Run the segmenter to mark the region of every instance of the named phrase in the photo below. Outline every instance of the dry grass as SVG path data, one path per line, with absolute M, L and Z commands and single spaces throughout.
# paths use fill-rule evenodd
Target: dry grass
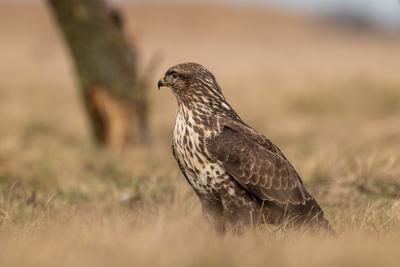
M 169 145 L 175 110 L 175 100 L 168 90 L 153 93 L 152 127 L 154 143 L 152 147 L 117 153 L 102 150 L 91 144 L 85 118 L 66 53 L 48 15 L 42 7 L 1 6 L 0 11 L 0 28 L 3 39 L 0 45 L 0 116 L 2 120 L 0 129 L 0 266 L 266 266 L 399 266 L 398 244 L 400 240 L 400 149 L 400 82 L 398 78 L 400 41 L 398 37 L 353 32 L 299 17 L 252 10 L 181 6 L 139 6 L 126 8 L 130 30 L 138 34 L 145 60 L 158 51 L 165 55 L 160 71 L 170 65 L 186 60 L 202 62 L 214 71 L 229 100 L 246 121 L 268 136 L 284 150 L 324 208 L 339 233 L 338 237 L 310 236 L 304 233 L 282 232 L 267 226 L 252 230 L 240 236 L 229 234 L 223 237 L 216 236 L 203 220 L 199 203 L 179 172 L 170 154 Z M 217 18 L 224 14 L 224 23 Z M 177 27 L 184 21 L 186 27 Z M 206 26 L 200 23 L 207 18 Z M 266 25 L 260 29 L 253 26 Z

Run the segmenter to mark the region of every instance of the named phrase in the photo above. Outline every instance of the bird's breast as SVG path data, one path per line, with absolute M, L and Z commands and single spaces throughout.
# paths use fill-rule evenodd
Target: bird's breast
M 174 151 L 176 159 L 183 169 L 187 177 L 189 182 L 197 193 L 205 194 L 210 193 L 215 190 L 219 180 L 224 177 L 224 172 L 221 166 L 216 162 L 210 159 L 207 155 L 206 147 L 204 145 L 204 139 L 206 134 L 211 134 L 211 130 L 197 123 L 190 113 L 184 114 L 178 112 L 175 125 L 173 137 Z

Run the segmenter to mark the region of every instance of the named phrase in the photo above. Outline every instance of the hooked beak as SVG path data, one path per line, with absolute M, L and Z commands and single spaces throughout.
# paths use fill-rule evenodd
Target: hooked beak
M 158 81 L 158 89 L 160 90 L 161 87 L 165 87 L 169 85 L 168 84 L 165 79 L 165 77 L 161 79 Z

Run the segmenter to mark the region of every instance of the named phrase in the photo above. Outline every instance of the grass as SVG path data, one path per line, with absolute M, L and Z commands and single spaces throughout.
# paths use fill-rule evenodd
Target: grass
M 300 172 L 306 183 L 322 204 L 333 225 L 339 233 L 338 237 L 312 236 L 302 233 L 278 231 L 269 226 L 263 226 L 239 236 L 229 234 L 221 238 L 211 231 L 202 216 L 199 203 L 175 165 L 169 151 L 169 140 L 156 138 L 152 147 L 117 153 L 97 148 L 91 144 L 88 134 L 76 137 L 59 129 L 52 123 L 40 122 L 31 114 L 31 123 L 19 130 L 5 129 L 2 140 L 9 140 L 12 133 L 17 136 L 13 144 L 2 146 L 0 172 L 0 238 L 2 245 L 0 253 L 0 265 L 5 266 L 101 266 L 118 265 L 197 266 L 242 265 L 261 266 L 267 264 L 279 266 L 398 266 L 397 244 L 400 240 L 399 157 L 396 148 L 400 138 L 390 132 L 400 130 L 394 122 L 399 111 L 397 106 L 384 115 L 374 111 L 387 109 L 386 93 L 392 98 L 397 94 L 396 86 L 381 84 L 362 88 L 351 80 L 339 86 L 335 84 L 326 85 L 328 90 L 317 86 L 300 95 L 283 91 L 274 92 L 274 98 L 280 101 L 279 107 L 272 108 L 253 101 L 257 109 L 267 109 L 269 113 L 280 114 L 268 121 L 269 128 L 263 130 L 273 136 Z M 334 91 L 334 87 L 345 88 L 348 96 L 338 109 L 336 103 L 341 94 Z M 351 97 L 360 106 L 370 106 L 369 110 L 352 106 Z M 322 112 L 318 106 L 310 108 L 307 104 L 321 101 Z M 357 98 L 361 89 L 367 97 Z M 383 96 L 375 92 L 382 87 Z M 156 124 L 155 129 L 163 128 Z
M 389 58 L 396 57 L 388 44 L 380 56 L 387 59 L 388 66 L 378 62 L 375 47 L 378 43 L 375 36 L 350 39 L 359 50 L 354 51 L 341 40 L 350 36 L 331 32 L 332 51 L 341 51 L 331 56 L 324 50 L 327 43 L 314 47 L 315 53 L 324 55 L 336 71 L 334 76 L 325 75 L 325 71 L 300 74 L 304 79 L 299 82 L 296 67 L 309 64 L 326 67 L 326 62 L 301 59 L 295 62 L 272 57 L 271 67 L 277 65 L 277 70 L 252 60 L 251 68 L 236 73 L 230 68 L 221 68 L 225 59 L 210 51 L 209 63 L 215 67 L 215 74 L 228 99 L 244 120 L 278 144 L 299 171 L 304 181 L 321 204 L 338 233 L 337 237 L 278 230 L 270 226 L 260 226 L 239 236 L 231 234 L 219 237 L 209 228 L 202 215 L 200 204 L 178 169 L 170 152 L 170 142 L 176 105 L 171 93 L 166 90 L 152 92 L 151 124 L 153 132 L 153 145 L 117 153 L 99 148 L 92 143 L 79 95 L 58 43 L 48 42 L 46 50 L 55 57 L 39 60 L 36 54 L 16 53 L 18 67 L 0 62 L 0 69 L 7 69 L 7 75 L 0 75 L 0 226 L 0 266 L 260 266 L 399 266 L 398 244 L 400 240 L 400 155 L 397 148 L 400 143 L 400 82 L 392 77 L 393 64 L 400 62 Z M 14 35 L 25 40 L 17 43 L 10 32 L 0 47 L 0 52 L 8 55 L 13 44 L 36 47 L 30 32 L 38 32 L 47 40 L 57 40 L 43 16 L 38 16 L 39 29 L 34 22 L 23 24 Z M 363 75 L 356 65 L 360 55 L 371 55 L 368 67 L 372 75 Z M 181 60 L 179 47 L 169 53 L 165 64 Z M 273 49 L 284 54 L 279 48 L 290 34 L 281 39 L 272 31 L 276 44 Z M 149 26 L 149 35 L 144 36 L 145 44 L 152 47 L 151 33 L 160 33 Z M 349 56 L 350 65 L 342 66 L 336 55 Z M 266 56 L 257 44 L 247 53 Z M 202 44 L 194 37 L 190 47 L 201 51 Z M 300 53 L 308 47 L 298 38 Z M 217 44 L 223 39 L 219 33 L 213 33 Z M 241 18 L 237 12 L 225 18 Z M 315 39 L 326 40 L 311 30 Z M 249 32 L 249 38 L 256 38 L 257 34 Z M 189 58 L 196 58 L 197 54 L 189 52 Z M 8 16 L 0 16 L 3 20 L 12 21 Z M 248 44 L 243 40 L 243 52 Z M 257 17 L 262 23 L 265 17 Z M 11 75 L 14 71 L 22 76 Z

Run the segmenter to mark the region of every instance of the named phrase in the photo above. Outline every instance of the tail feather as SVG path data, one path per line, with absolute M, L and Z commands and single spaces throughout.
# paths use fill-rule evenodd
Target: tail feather
M 327 220 L 323 211 L 315 199 L 308 200 L 304 205 L 292 205 L 288 207 L 289 212 L 289 216 L 293 216 L 293 217 L 297 224 L 305 226 L 306 228 L 321 229 L 325 230 L 332 234 L 336 234 L 335 230 L 333 229 L 328 220 Z
M 270 208 L 273 220 L 272 223 L 277 225 L 278 224 L 284 225 L 297 228 L 302 228 L 316 230 L 320 229 L 325 231 L 333 235 L 337 234 L 326 218 L 323 211 L 315 199 L 311 199 L 304 204 L 289 204 L 285 206 L 274 203 L 270 203 L 269 208 Z

